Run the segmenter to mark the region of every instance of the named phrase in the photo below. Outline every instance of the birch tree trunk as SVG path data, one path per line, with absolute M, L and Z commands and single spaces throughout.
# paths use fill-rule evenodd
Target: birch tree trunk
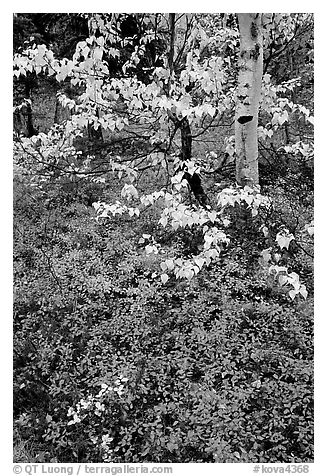
M 235 125 L 236 178 L 237 183 L 242 186 L 254 186 L 259 184 L 258 161 L 258 134 L 257 136 L 259 102 L 260 98 L 263 67 L 263 55 L 262 14 L 258 13 L 245 13 L 238 15 L 240 38 L 239 72 L 238 81 L 238 86 L 236 96 Z

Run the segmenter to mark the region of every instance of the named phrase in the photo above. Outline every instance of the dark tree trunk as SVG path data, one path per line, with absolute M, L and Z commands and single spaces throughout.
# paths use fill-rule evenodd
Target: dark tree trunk
M 170 38 L 170 44 L 168 60 L 168 64 L 170 72 L 171 76 L 174 70 L 174 55 L 175 35 L 175 14 L 170 12 L 169 17 Z
M 181 156 L 183 162 L 185 162 L 191 159 L 192 153 L 192 135 L 191 130 L 188 119 L 185 116 L 180 122 L 179 120 L 179 125 L 181 133 L 181 147 L 182 145 Z
M 31 137 L 37 134 L 38 132 L 33 123 L 33 116 L 31 104 L 29 101 L 26 104 L 26 133 L 27 137 Z M 25 83 L 25 99 L 31 100 L 31 91 L 32 87 L 31 82 L 29 78 L 26 78 Z
M 181 132 L 181 158 L 184 163 L 191 159 L 192 155 L 192 135 L 190 125 L 188 120 L 185 116 L 179 123 L 179 127 Z M 196 172 L 192 175 L 185 171 L 184 177 L 187 181 L 192 192 L 199 203 L 204 207 L 206 207 L 208 200 L 208 198 L 202 186 L 201 177 Z
M 57 96 L 56 98 L 55 108 L 54 119 L 54 124 L 58 124 L 59 122 L 59 114 L 60 104 Z
M 185 163 L 192 158 L 192 135 L 190 126 L 187 116 L 180 120 L 179 121 L 173 113 L 169 116 L 174 123 L 175 123 L 176 129 L 180 129 L 181 135 L 181 158 L 183 163 L 182 170 L 185 170 Z M 176 22 L 174 13 L 169 13 L 168 18 L 170 34 L 170 40 L 168 56 L 168 65 L 170 72 L 168 84 L 168 96 L 171 94 L 171 84 L 174 71 L 175 35 L 176 37 Z M 184 173 L 184 177 L 187 181 L 192 192 L 199 203 L 205 207 L 207 204 L 207 197 L 202 186 L 200 177 L 196 172 L 192 175 L 186 171 Z

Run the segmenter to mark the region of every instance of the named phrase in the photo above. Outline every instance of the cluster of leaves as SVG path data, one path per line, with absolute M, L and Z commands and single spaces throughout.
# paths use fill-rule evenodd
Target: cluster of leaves
M 212 210 L 210 206 L 206 209 L 199 209 L 183 204 L 180 192 L 183 182 L 183 172 L 172 178 L 173 187 L 171 194 L 163 190 L 144 196 L 140 197 L 141 204 L 148 206 L 161 199 L 166 203 L 158 223 L 166 228 L 169 222 L 172 229 L 176 231 L 181 228 L 188 228 L 194 232 L 197 228 L 203 235 L 203 245 L 200 253 L 187 258 L 170 256 L 160 263 L 162 272 L 161 277 L 162 284 L 166 284 L 169 279 L 169 273 L 173 273 L 177 279 L 185 278 L 190 280 L 200 272 L 203 266 L 207 266 L 219 257 L 222 244 L 228 244 L 230 241 L 226 234 L 225 230 L 231 223 L 228 217 L 230 207 L 246 205 L 245 213 L 250 211 L 252 217 L 257 217 L 260 208 L 269 208 L 273 202 L 268 198 L 262 195 L 256 190 L 247 187 L 243 188 L 237 187 L 224 188 L 218 195 L 217 200 L 220 211 Z M 272 258 L 271 252 L 272 246 L 261 252 L 262 264 L 265 269 L 269 263 L 268 273 L 275 273 L 280 285 L 290 286 L 289 295 L 293 300 L 297 294 L 306 299 L 308 294 L 305 285 L 300 282 L 298 273 L 289 273 L 287 267 L 271 264 Z M 130 217 L 140 216 L 140 209 L 122 205 L 120 201 L 116 201 L 116 203 L 111 205 L 99 202 L 93 204 L 97 214 L 97 220 L 109 218 L 118 214 L 128 213 Z M 166 255 L 167 253 L 151 235 L 143 234 L 138 244 L 145 244 L 146 253 L 160 253 Z M 288 250 L 290 242 L 296 238 L 284 228 L 276 236 L 276 241 L 280 249 L 284 248 Z M 139 196 L 137 189 L 131 184 L 125 184 L 121 193 L 124 198 L 137 200 Z M 266 239 L 269 234 L 269 228 L 265 225 L 260 226 Z M 313 236 L 313 223 L 305 225 L 305 229 Z M 281 256 L 277 252 L 274 256 L 276 264 L 280 260 Z M 220 225 L 220 229 L 215 225 Z

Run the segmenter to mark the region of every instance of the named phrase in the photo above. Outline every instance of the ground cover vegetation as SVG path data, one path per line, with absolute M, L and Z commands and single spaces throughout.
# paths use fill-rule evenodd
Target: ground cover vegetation
M 14 20 L 14 459 L 23 462 L 313 462 L 313 20 L 312 14 L 40 14 L 15 14 Z

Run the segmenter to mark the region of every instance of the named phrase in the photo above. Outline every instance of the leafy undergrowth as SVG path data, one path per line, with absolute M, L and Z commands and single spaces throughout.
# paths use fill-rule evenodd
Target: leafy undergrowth
M 146 215 L 138 219 L 118 217 L 103 225 L 96 223 L 94 210 L 87 206 L 83 194 L 72 198 L 66 190 L 56 190 L 47 202 L 22 183 L 17 183 L 15 193 L 15 254 L 14 389 L 16 461 L 77 462 L 307 462 L 313 460 L 312 319 L 313 298 L 292 301 L 260 268 L 258 261 L 258 243 L 254 243 L 251 229 L 242 228 L 243 241 L 224 250 L 219 261 L 210 266 L 191 281 L 160 283 L 159 256 L 145 255 L 137 240 L 144 233 L 150 233 L 153 219 Z M 236 241 L 236 227 L 230 232 Z M 190 246 L 184 235 L 183 247 Z

